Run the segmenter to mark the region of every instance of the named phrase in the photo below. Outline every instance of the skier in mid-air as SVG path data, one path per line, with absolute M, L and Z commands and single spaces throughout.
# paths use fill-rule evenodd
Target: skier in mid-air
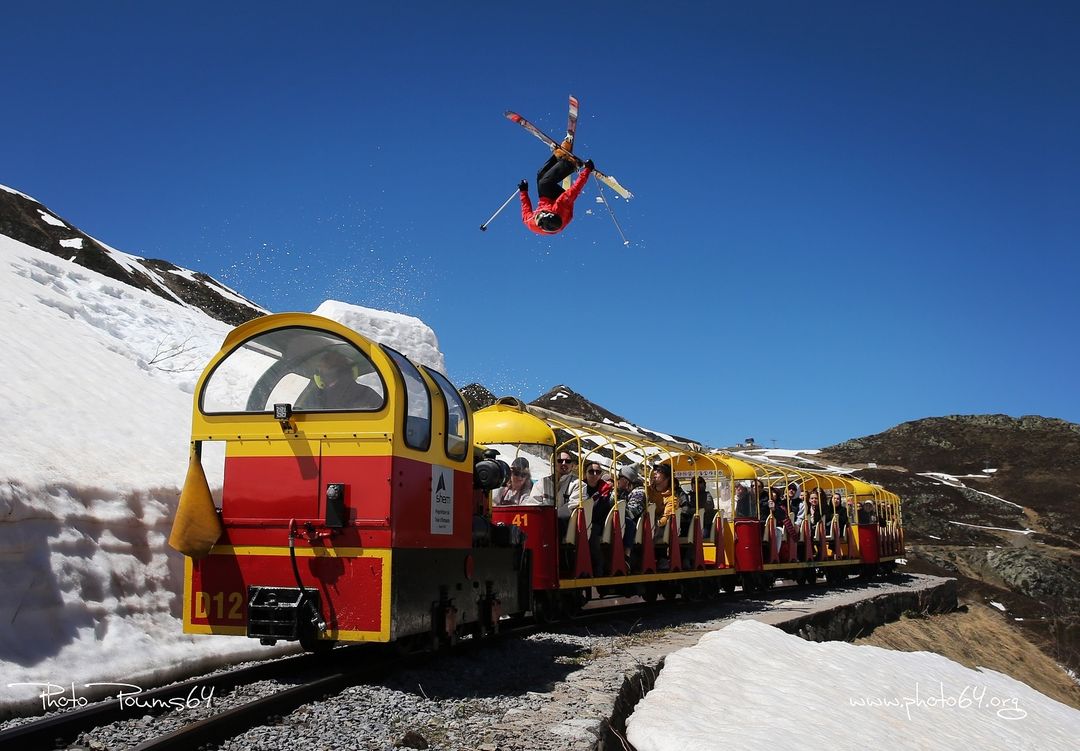
M 543 235 L 555 234 L 563 230 L 573 218 L 573 205 L 595 167 L 591 159 L 584 162 L 580 173 L 569 189 L 564 191 L 561 185 L 562 181 L 574 172 L 580 162 L 572 156 L 573 137 L 569 133 L 567 139 L 563 141 L 537 173 L 538 204 L 535 212 L 529 196 L 527 180 L 522 180 L 518 186 L 521 202 L 523 223 L 533 232 Z

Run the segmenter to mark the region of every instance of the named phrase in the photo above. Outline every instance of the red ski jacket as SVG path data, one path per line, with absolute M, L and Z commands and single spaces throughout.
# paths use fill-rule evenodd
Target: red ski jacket
M 544 197 L 540 197 L 535 213 L 528 192 L 524 190 L 520 192 L 523 222 L 532 232 L 543 235 L 551 235 L 563 231 L 573 218 L 573 205 L 592 172 L 589 168 L 585 167 L 580 172 L 573 184 L 554 201 Z M 537 225 L 535 217 L 539 211 L 545 211 L 557 214 L 562 221 L 562 226 L 554 232 L 549 232 L 542 229 Z

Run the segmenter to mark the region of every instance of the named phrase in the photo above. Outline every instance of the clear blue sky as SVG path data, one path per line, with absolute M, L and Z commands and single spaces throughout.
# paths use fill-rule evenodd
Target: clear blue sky
M 1080 422 L 1078 331 L 1080 312 L 1080 4 L 1028 2 L 518 3 L 227 3 L 10 3 L 4 14 L 1 183 L 23 190 L 112 247 L 211 273 L 271 310 L 311 310 L 328 298 L 418 315 L 437 331 L 452 379 L 532 399 L 560 381 L 636 422 L 722 446 L 753 435 L 762 444 L 809 448 L 883 430 L 905 420 L 954 413 L 1042 414 Z M 556 135 L 565 127 L 567 93 L 582 100 L 577 148 L 638 195 L 613 207 L 633 245 L 624 247 L 590 184 L 566 233 L 538 238 L 523 228 L 511 205 L 483 234 L 477 228 L 547 156 L 543 146 L 501 116 L 514 108 Z

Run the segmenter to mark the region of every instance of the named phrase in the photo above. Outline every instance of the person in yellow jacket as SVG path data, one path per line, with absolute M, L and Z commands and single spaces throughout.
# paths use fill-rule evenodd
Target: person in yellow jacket
M 693 505 L 689 497 L 673 478 L 671 465 L 667 463 L 658 463 L 653 466 L 653 470 L 650 476 L 650 485 L 654 495 L 663 505 L 663 511 L 656 527 L 658 535 L 662 534 L 664 527 L 678 514 L 679 518 L 678 527 L 672 534 L 678 534 L 688 528 L 694 512 Z

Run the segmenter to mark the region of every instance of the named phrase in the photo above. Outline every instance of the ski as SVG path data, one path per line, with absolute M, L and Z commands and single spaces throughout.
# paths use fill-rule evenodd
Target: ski
M 557 142 L 519 114 L 511 111 L 506 111 L 505 116 L 511 121 L 520 125 L 553 150 L 559 146 Z M 617 179 L 612 176 L 607 175 L 594 168 L 593 173 L 598 179 L 626 200 L 633 198 L 633 194 L 618 183 Z M 584 162 L 577 155 L 571 154 L 571 159 L 580 168 Z
M 567 131 L 567 139 L 573 141 L 575 135 L 579 111 L 579 104 L 577 98 L 571 95 L 569 98 L 569 105 Z
M 577 98 L 570 94 L 569 103 L 566 140 L 570 142 L 570 151 L 573 152 L 573 144 L 575 135 L 579 109 L 579 104 Z M 572 183 L 571 176 L 567 176 L 562 182 L 562 186 L 564 190 L 569 190 Z

